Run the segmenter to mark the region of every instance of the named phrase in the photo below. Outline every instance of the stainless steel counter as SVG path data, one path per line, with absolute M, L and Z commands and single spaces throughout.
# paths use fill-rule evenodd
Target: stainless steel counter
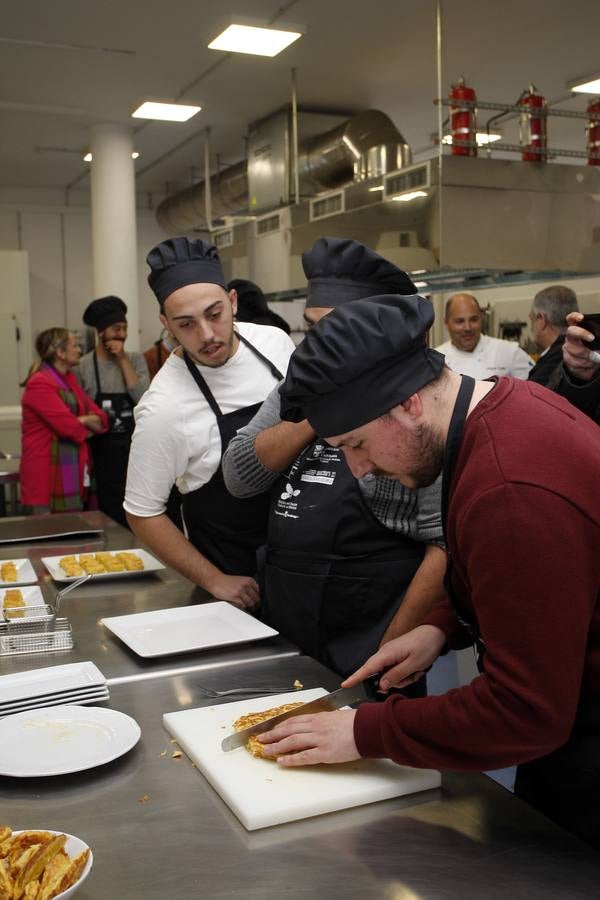
M 72 624 L 75 646 L 73 650 L 35 656 L 0 657 L 0 673 L 18 672 L 63 663 L 91 660 L 97 664 L 107 678 L 155 677 L 159 675 L 192 669 L 202 670 L 263 660 L 275 656 L 296 656 L 299 652 L 295 645 L 280 637 L 234 646 L 220 650 L 195 652 L 154 659 L 145 659 L 138 656 L 98 622 L 105 617 L 209 602 L 209 595 L 169 568 L 153 574 L 89 582 L 67 594 L 61 602 L 60 614 L 67 617 Z M 46 602 L 53 602 L 61 585 L 51 581 L 41 560 L 45 556 L 60 556 L 72 553 L 125 549 L 141 546 L 139 539 L 100 512 L 81 514 L 89 523 L 103 526 L 104 533 L 86 539 L 78 538 L 5 545 L 0 545 L 0 559 L 30 558 L 39 580 Z
M 142 729 L 142 740 L 129 754 L 104 767 L 70 776 L 34 780 L 0 778 L 0 818 L 18 828 L 35 827 L 61 829 L 80 836 L 92 846 L 95 858 L 93 872 L 77 895 L 78 900 L 157 900 L 201 897 L 213 900 L 419 900 L 506 900 L 575 900 L 598 897 L 600 870 L 594 854 L 483 775 L 447 775 L 442 788 L 248 834 L 186 756 L 173 760 L 171 739 L 162 726 L 162 713 L 214 702 L 203 698 L 201 687 L 287 686 L 297 677 L 305 687 L 336 687 L 337 678 L 306 656 L 210 672 L 192 673 L 113 686 L 110 705 L 135 717 Z

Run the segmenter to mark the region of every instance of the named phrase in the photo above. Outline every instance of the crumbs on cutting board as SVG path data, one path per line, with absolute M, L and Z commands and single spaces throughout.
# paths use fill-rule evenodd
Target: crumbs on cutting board
M 167 755 L 167 750 L 164 750 L 160 753 L 160 757 L 166 757 Z
M 145 803 L 150 801 L 151 800 L 150 795 L 146 794 L 139 798 L 138 801 L 140 803 Z
M 182 757 L 182 752 L 179 750 L 175 750 L 171 755 L 173 759 L 178 759 Z

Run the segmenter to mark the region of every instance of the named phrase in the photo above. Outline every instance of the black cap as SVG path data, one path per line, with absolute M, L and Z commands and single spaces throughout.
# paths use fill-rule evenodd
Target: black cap
M 372 250 L 355 240 L 344 238 L 322 237 L 316 241 L 312 248 L 302 254 L 302 262 L 305 274 L 309 282 L 306 306 L 323 308 L 336 307 L 349 301 L 364 297 L 385 294 L 413 295 L 417 293 L 417 288 L 406 273 Z
M 236 315 L 237 321 L 252 321 L 252 316 L 267 313 L 269 310 L 267 302 L 264 294 L 260 287 L 250 280 L 242 279 L 234 279 L 227 284 L 227 291 L 235 289 L 237 294 L 238 302 L 238 310 Z
M 436 378 L 444 365 L 444 356 L 426 345 L 426 333 L 435 319 L 432 303 L 419 296 L 382 295 L 357 300 L 335 309 L 312 328 L 290 359 L 286 378 L 280 388 L 282 420 L 298 422 L 305 418 L 321 437 L 340 435 L 359 427 L 386 413 Z
M 83 320 L 84 324 L 102 331 L 109 326 L 118 322 L 126 322 L 127 307 L 123 300 L 115 296 L 111 295 L 93 300 L 86 308 L 83 315 Z
M 226 281 L 216 247 L 201 240 L 190 240 L 185 237 L 176 237 L 162 242 L 151 250 L 146 259 L 151 270 L 148 276 L 148 282 L 161 306 L 171 293 L 185 285 L 197 283 L 212 283 L 226 289 Z

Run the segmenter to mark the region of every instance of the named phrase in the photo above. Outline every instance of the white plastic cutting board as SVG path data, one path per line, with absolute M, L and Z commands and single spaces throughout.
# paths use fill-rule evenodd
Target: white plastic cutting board
M 291 769 L 280 768 L 275 762 L 254 758 L 243 747 L 225 754 L 221 749 L 221 740 L 232 731 L 232 722 L 244 714 L 300 700 L 305 702 L 327 693 L 323 688 L 308 690 L 164 714 L 164 725 L 245 827 L 249 831 L 437 787 L 441 784 L 440 772 L 399 766 L 387 760 L 364 760 L 333 766 L 326 765 Z

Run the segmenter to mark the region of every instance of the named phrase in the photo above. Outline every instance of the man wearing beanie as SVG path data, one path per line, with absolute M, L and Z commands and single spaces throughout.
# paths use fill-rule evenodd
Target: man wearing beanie
M 82 357 L 75 373 L 83 388 L 108 415 L 110 430 L 89 440 L 93 458 L 99 509 L 122 525 L 127 526 L 123 508 L 128 460 L 134 424 L 133 409 L 149 385 L 149 375 L 143 354 L 125 351 L 124 346 L 127 336 L 127 306 L 119 297 L 107 296 L 92 301 L 86 308 L 83 318 L 84 324 L 95 329 L 97 333 L 97 341 L 95 349 Z
M 281 422 L 279 390 L 275 388 L 252 421 L 233 438 L 222 462 L 226 485 L 235 496 L 247 497 L 271 490 L 271 505 L 267 546 L 261 573 L 261 614 L 264 620 L 324 664 L 346 676 L 379 647 L 380 642 L 419 625 L 443 591 L 445 553 L 437 544 L 442 542 L 440 483 L 416 492 L 388 478 L 355 479 L 345 463 L 342 452 L 324 444 L 307 422 Z M 359 242 L 350 239 L 322 237 L 301 258 L 308 285 L 305 317 L 312 325 L 333 309 L 360 297 L 386 292 L 414 295 L 417 289 L 407 274 Z M 414 695 L 423 694 L 424 682 L 410 689 Z
M 265 498 L 238 502 L 226 490 L 222 478 L 221 457 L 235 431 L 249 421 L 273 386 L 282 378 L 295 345 L 282 330 L 243 322 L 235 327 L 236 291 L 228 291 L 216 248 L 201 241 L 180 237 L 163 241 L 146 257 L 151 271 L 147 279 L 159 302 L 161 322 L 181 345 L 167 358 L 135 412 L 136 426 L 132 444 L 124 506 L 132 530 L 167 563 L 217 598 L 251 609 L 259 602 L 255 577 L 257 548 L 264 542 L 268 509 Z M 165 512 L 173 484 L 180 489 L 186 536 L 172 523 Z
M 518 764 L 515 793 L 564 827 L 600 849 L 600 553 L 600 511 L 594 486 L 600 462 L 600 433 L 596 425 L 562 398 L 533 383 L 507 378 L 477 381 L 446 369 L 442 356 L 426 347 L 425 334 L 434 319 L 431 305 L 421 298 L 380 296 L 347 304 L 322 320 L 293 355 L 281 393 L 282 418 L 296 422 L 307 418 L 314 430 L 343 451 L 355 476 L 382 471 L 413 487 L 429 484 L 443 471 L 442 506 L 449 560 L 446 597 L 421 626 L 384 646 L 344 684 L 349 685 L 380 671 L 382 689 L 408 684 L 447 647 L 478 646 L 482 673 L 469 684 L 440 696 L 411 700 L 392 696 L 383 704 L 364 703 L 356 710 L 293 718 L 260 737 L 284 766 L 347 761 L 359 757 L 389 757 L 401 764 L 451 770 L 478 771 Z

